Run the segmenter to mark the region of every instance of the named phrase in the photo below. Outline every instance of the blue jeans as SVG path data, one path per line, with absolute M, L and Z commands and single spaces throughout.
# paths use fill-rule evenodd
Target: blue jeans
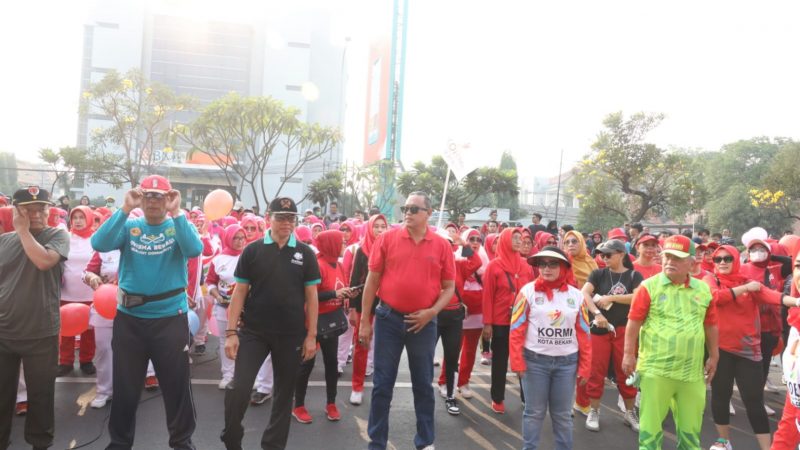
M 577 352 L 567 356 L 550 356 L 538 354 L 525 348 L 524 353 L 526 369 L 522 382 L 526 401 L 524 410 L 522 427 L 523 435 L 523 450 L 536 450 L 538 446 L 542 427 L 549 406 L 556 450 L 571 450 L 573 446 L 573 421 L 571 415 L 571 404 L 575 387 L 578 356 Z
M 390 408 L 401 355 L 405 346 L 410 371 L 416 418 L 417 433 L 414 439 L 414 445 L 419 449 L 434 443 L 434 415 L 435 399 L 432 384 L 434 351 L 437 338 L 437 323 L 435 318 L 417 333 L 409 333 L 402 314 L 380 303 L 375 312 L 374 332 L 375 346 L 373 384 L 368 426 L 370 441 L 368 448 L 372 450 L 386 450 L 388 438 Z

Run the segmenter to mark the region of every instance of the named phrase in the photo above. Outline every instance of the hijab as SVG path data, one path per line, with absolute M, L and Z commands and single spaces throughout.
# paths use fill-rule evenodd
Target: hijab
M 483 275 L 489 260 L 486 250 L 483 246 L 479 246 L 478 253 L 482 263 L 480 268 L 476 271 L 479 275 Z M 468 228 L 461 233 L 461 238 L 464 243 L 464 246 L 470 246 L 469 239 L 474 236 L 476 237 L 480 237 L 480 233 L 477 229 Z M 461 256 L 461 252 L 459 249 L 457 256 Z
M 500 234 L 497 249 L 497 255 L 498 263 L 502 270 L 511 275 L 519 275 L 522 271 L 523 265 L 523 261 L 518 251 L 514 251 L 512 248 L 512 238 L 515 233 L 521 234 L 517 228 L 508 228 Z
M 364 234 L 363 238 L 361 240 L 360 247 L 363 253 L 369 258 L 372 248 L 373 244 L 377 238 L 373 230 L 374 223 L 378 220 L 382 220 L 388 225 L 385 216 L 382 214 L 377 214 L 370 217 L 365 227 Z
M 565 233 L 564 240 L 567 240 L 571 236 L 578 240 L 579 251 L 576 256 L 567 255 L 571 261 L 572 271 L 579 286 L 583 286 L 587 280 L 590 273 L 598 267 L 593 258 L 588 254 L 585 241 L 581 233 L 573 230 Z
M 298 225 L 294 231 L 295 236 L 298 241 L 308 244 L 312 242 L 312 237 L 311 230 L 308 226 L 304 225 Z
M 71 233 L 84 239 L 90 238 L 94 231 L 94 212 L 87 206 L 80 205 L 82 206 L 77 206 L 71 210 L 69 214 L 70 224 L 70 229 Z M 83 229 L 77 231 L 72 225 L 72 219 L 76 212 L 80 212 L 84 215 L 85 221 L 85 225 Z
M 242 252 L 243 249 L 238 250 L 234 250 L 232 247 L 233 240 L 236 234 L 240 232 L 246 236 L 246 234 L 241 226 L 237 224 L 233 224 L 226 227 L 224 232 L 223 241 L 223 249 L 222 254 L 226 255 L 235 256 L 239 256 Z
M 355 244 L 359 242 L 359 235 L 356 223 L 352 220 L 348 220 L 339 226 L 339 231 L 341 231 L 341 228 L 344 227 L 348 228 L 350 231 L 350 236 L 349 241 L 345 242 L 345 246 L 349 246 Z
M 727 274 L 722 274 L 715 268 L 713 272 L 719 281 L 722 287 L 731 288 L 737 287 L 746 283 L 751 280 L 740 272 L 741 266 L 739 251 L 733 246 L 729 245 L 723 245 L 715 250 L 712 256 L 712 258 L 717 256 L 721 251 L 725 251 L 733 257 L 731 273 Z
M 317 237 L 318 259 L 335 266 L 338 261 L 342 250 L 343 241 L 344 237 L 342 232 L 338 230 L 328 230 L 320 233 Z
M 545 280 L 540 273 L 534 283 L 535 290 L 538 292 L 543 292 L 546 296 L 548 300 L 552 300 L 554 295 L 553 291 L 561 291 L 563 292 L 568 290 L 568 276 L 572 273 L 567 263 L 563 261 L 559 260 L 560 265 L 560 269 L 558 277 L 552 281 Z
M 243 217 L 240 224 L 243 229 L 246 225 L 250 225 L 256 228 L 254 232 L 253 231 L 251 237 L 246 240 L 248 244 L 263 238 L 264 234 L 259 229 L 258 221 L 256 216 L 252 215 L 248 215 Z M 247 237 L 247 232 L 245 232 L 245 233 Z
M 491 233 L 486 236 L 484 243 L 484 248 L 490 261 L 491 260 L 495 259 L 497 256 L 492 250 L 494 242 L 498 239 L 499 235 L 495 233 Z

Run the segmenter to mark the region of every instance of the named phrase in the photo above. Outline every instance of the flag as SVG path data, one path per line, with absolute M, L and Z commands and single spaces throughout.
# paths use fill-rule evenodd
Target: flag
M 479 164 L 471 146 L 471 143 L 467 141 L 460 142 L 450 139 L 442 155 L 445 161 L 456 177 L 460 181 L 470 173 L 479 167 Z

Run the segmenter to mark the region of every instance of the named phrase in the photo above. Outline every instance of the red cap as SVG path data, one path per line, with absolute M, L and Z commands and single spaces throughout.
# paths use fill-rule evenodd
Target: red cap
M 648 242 L 654 242 L 658 245 L 658 239 L 656 236 L 649 234 L 644 234 L 639 237 L 636 242 L 637 246 L 643 243 Z
M 665 239 L 663 247 L 662 253 L 666 253 L 671 254 L 680 258 L 686 258 L 690 256 L 695 256 L 695 245 L 693 241 L 687 237 L 682 235 L 674 235 Z
M 610 239 L 617 239 L 622 240 L 627 242 L 628 241 L 628 237 L 623 228 L 614 228 L 608 231 L 607 238 Z
M 164 194 L 168 193 L 172 188 L 170 183 L 165 177 L 158 175 L 151 175 L 146 177 L 141 181 L 140 185 L 140 189 L 145 192 L 155 192 L 159 193 Z

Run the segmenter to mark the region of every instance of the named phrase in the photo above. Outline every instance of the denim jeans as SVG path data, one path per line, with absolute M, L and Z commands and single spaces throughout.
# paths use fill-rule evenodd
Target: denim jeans
M 549 356 L 535 353 L 525 348 L 524 353 L 526 368 L 522 383 L 526 400 L 524 409 L 522 426 L 523 436 L 523 450 L 536 450 L 538 446 L 542 427 L 548 408 L 550 413 L 553 429 L 555 450 L 571 450 L 573 446 L 573 421 L 571 416 L 572 396 L 575 389 L 578 356 L 577 352 L 567 356 Z
M 404 348 L 406 349 L 412 385 L 416 418 L 417 433 L 414 439 L 415 446 L 419 449 L 434 443 L 434 415 L 435 399 L 432 385 L 434 349 L 437 338 L 437 323 L 435 318 L 417 333 L 407 332 L 408 325 L 404 323 L 404 316 L 381 303 L 375 311 L 374 333 L 375 345 L 373 384 L 368 426 L 370 441 L 368 448 L 372 450 L 386 450 L 388 438 L 390 408 L 401 355 Z

